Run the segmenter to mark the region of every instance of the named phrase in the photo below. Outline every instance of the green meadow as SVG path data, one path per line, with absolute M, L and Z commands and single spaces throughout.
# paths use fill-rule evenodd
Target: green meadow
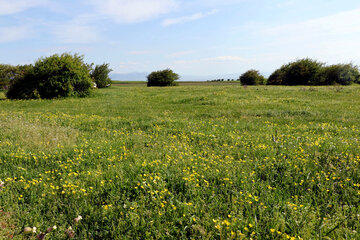
M 35 239 L 40 232 L 45 233 L 49 227 L 57 227 L 45 235 L 47 239 L 189 239 L 360 239 L 360 85 L 342 87 L 334 86 L 315 87 L 255 86 L 243 87 L 238 84 L 181 85 L 177 87 L 155 88 L 129 84 L 96 90 L 90 97 L 52 100 L 8 100 L 0 93 L 0 239 Z M 36 227 L 36 233 L 24 233 L 24 227 Z

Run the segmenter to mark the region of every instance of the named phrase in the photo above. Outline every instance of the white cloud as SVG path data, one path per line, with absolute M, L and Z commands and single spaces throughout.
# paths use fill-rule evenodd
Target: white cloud
M 177 64 L 185 64 L 202 63 L 213 63 L 232 62 L 246 62 L 247 60 L 241 57 L 237 56 L 219 56 L 217 57 L 205 58 L 199 59 L 185 60 L 181 60 L 174 62 Z
M 302 58 L 308 57 L 322 61 L 331 64 L 342 62 L 348 62 L 352 61 L 356 64 L 360 64 L 360 56 L 357 52 L 360 47 L 360 8 L 329 15 L 293 23 L 283 24 L 275 26 L 270 23 L 249 22 L 245 25 L 232 29 L 240 34 L 246 32 L 245 40 L 249 43 L 247 47 L 253 47 L 253 49 L 244 50 L 244 56 L 252 63 L 251 65 L 262 70 L 269 72 L 287 62 Z
M 179 52 L 175 52 L 171 54 L 168 55 L 168 57 L 173 58 L 181 57 L 187 55 L 194 53 L 192 52 L 194 51 L 181 51 Z
M 48 1 L 46 0 L 0 0 L 0 15 L 8 15 L 16 13 L 21 12 L 30 8 L 46 5 Z
M 130 66 L 137 65 L 138 65 L 138 63 L 133 61 L 127 61 L 125 62 L 119 62 L 118 64 L 122 67 Z
M 196 0 L 188 1 L 188 2 L 185 0 L 183 2 L 183 4 L 187 4 L 193 6 L 197 6 L 212 7 L 229 5 L 243 3 L 241 2 L 251 1 L 249 0 Z
M 151 53 L 153 52 L 146 50 L 142 50 L 144 51 L 138 50 L 140 51 L 132 51 L 128 52 L 128 54 L 133 55 L 146 55 Z
M 215 14 L 218 11 L 216 10 L 212 10 L 212 11 L 204 13 L 202 13 L 202 12 L 187 16 L 178 17 L 178 18 L 165 19 L 162 23 L 162 25 L 166 27 L 171 25 L 184 23 L 194 21 L 208 16 L 211 15 Z
M 313 57 L 321 60 L 333 62 L 357 60 L 360 60 L 356 50 L 360 48 L 360 9 L 354 9 L 354 10 L 342 12 L 328 16 L 305 21 L 268 28 L 261 29 L 258 37 L 265 38 L 268 43 L 268 49 L 273 52 L 286 56 L 301 57 Z
M 297 2 L 294 0 L 286 0 L 284 1 L 276 4 L 277 9 L 278 8 L 286 8 L 291 6 L 295 4 Z
M 99 34 L 97 29 L 85 23 L 81 23 L 81 22 L 75 20 L 67 23 L 56 26 L 54 26 L 53 34 L 55 35 L 56 39 L 57 40 L 63 43 L 86 43 L 95 42 L 99 40 L 100 39 Z
M 216 61 L 214 62 L 219 61 L 223 62 L 230 61 L 241 61 L 243 62 L 247 60 L 243 58 L 238 56 L 218 56 L 220 57 L 208 58 L 205 60 L 210 61 Z
M 329 37 L 340 36 L 345 34 L 349 34 L 360 33 L 360 9 L 356 9 L 350 11 L 342 12 L 332 15 L 324 17 L 296 23 L 283 25 L 275 27 L 269 29 L 264 31 L 267 35 L 280 35 L 291 36 L 291 37 L 304 39 L 305 38 L 324 37 Z
M 12 42 L 28 38 L 31 34 L 32 32 L 28 27 L 22 26 L 18 26 L 20 27 L 6 27 L 0 28 L 0 43 L 8 42 Z
M 100 12 L 103 16 L 109 17 L 119 23 L 130 23 L 139 22 L 151 19 L 160 15 L 165 14 L 176 8 L 177 4 L 175 0 L 91 0 L 90 3 L 92 3 L 96 10 Z

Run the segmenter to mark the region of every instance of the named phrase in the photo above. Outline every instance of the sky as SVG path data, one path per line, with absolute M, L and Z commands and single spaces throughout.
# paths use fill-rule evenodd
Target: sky
M 13 65 L 34 63 L 38 58 L 65 52 L 84 54 L 86 62 L 92 62 L 96 64 L 109 63 L 114 73 L 148 72 L 169 68 L 182 75 L 205 75 L 242 73 L 250 69 L 256 69 L 263 73 L 270 73 L 285 63 L 298 59 L 308 57 L 330 64 L 351 62 L 360 66 L 360 0 L 354 0 L 60 0 L 0 0 L 0 63 Z

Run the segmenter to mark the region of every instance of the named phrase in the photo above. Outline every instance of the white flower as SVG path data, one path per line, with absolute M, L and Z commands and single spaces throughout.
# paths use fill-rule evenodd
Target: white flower
M 36 227 L 33 227 L 32 230 L 35 234 L 37 229 Z

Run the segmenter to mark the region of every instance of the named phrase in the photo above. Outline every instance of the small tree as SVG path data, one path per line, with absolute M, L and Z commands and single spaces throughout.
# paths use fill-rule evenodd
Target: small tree
M 23 76 L 15 80 L 15 81 L 10 87 L 7 93 L 7 97 L 11 99 L 24 99 L 43 98 L 47 99 L 71 96 L 85 96 L 89 95 L 92 84 L 88 67 L 83 60 L 83 56 L 75 55 L 65 53 L 61 55 L 56 54 L 46 58 L 40 58 L 31 69 L 26 71 Z
M 265 77 L 260 74 L 259 71 L 251 69 L 252 70 L 249 70 L 243 74 L 241 75 L 239 79 L 242 85 L 263 85 L 267 82 L 266 81 Z
M 109 77 L 109 73 L 113 70 L 109 68 L 109 64 L 105 64 L 105 63 L 101 65 L 96 65 L 95 69 L 91 72 L 91 77 L 94 81 L 95 82 L 97 87 L 99 88 L 103 88 L 107 87 L 111 85 L 111 80 Z
M 148 80 L 147 84 L 148 88 L 150 86 L 174 86 L 178 84 L 175 81 L 179 79 L 179 75 L 176 73 L 175 73 L 170 69 L 165 69 L 165 70 L 153 72 L 147 76 L 147 80 Z

